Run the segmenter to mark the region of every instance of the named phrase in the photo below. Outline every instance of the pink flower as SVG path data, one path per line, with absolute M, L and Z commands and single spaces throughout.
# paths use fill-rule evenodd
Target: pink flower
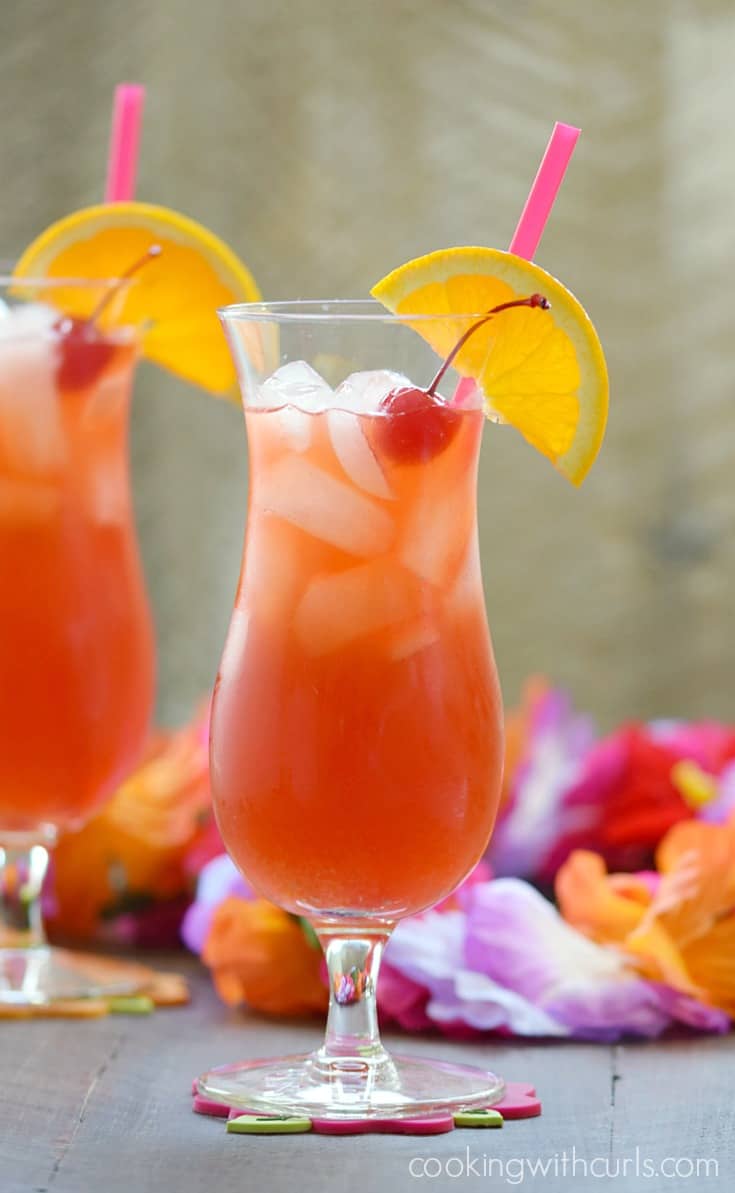
M 419 1032 L 435 1026 L 425 1011 L 429 995 L 429 989 L 398 968 L 394 968 L 388 961 L 384 961 L 381 967 L 377 990 L 377 999 L 382 1023 L 394 1022 L 404 1029 L 411 1032 Z
M 652 739 L 665 745 L 672 750 L 679 759 L 686 759 L 695 763 L 708 773 L 715 775 L 720 773 L 727 764 L 735 759 L 735 729 L 731 726 L 713 721 L 693 722 L 670 720 L 659 720 L 651 723 L 647 728 Z
M 223 843 L 213 814 L 208 820 L 197 839 L 185 855 L 184 864 L 187 873 L 193 880 L 199 875 L 207 863 L 225 852 Z

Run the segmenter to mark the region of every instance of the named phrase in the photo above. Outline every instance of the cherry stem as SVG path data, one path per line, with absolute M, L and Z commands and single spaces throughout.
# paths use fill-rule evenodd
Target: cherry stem
M 543 310 L 549 310 L 551 305 L 546 296 L 536 293 L 528 297 L 506 302 L 495 307 L 490 310 L 464 333 L 443 362 L 437 373 L 426 391 L 428 396 L 433 397 L 446 372 L 471 335 L 487 322 L 494 316 L 506 310 L 517 307 L 539 308 Z
M 101 298 L 93 310 L 88 322 L 92 324 L 96 323 L 109 304 L 119 291 L 122 285 L 153 260 L 160 256 L 163 248 L 157 244 L 152 244 L 145 253 L 123 272 Z

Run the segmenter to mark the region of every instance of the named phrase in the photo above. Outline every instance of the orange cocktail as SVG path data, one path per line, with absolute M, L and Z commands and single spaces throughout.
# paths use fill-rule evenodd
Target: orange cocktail
M 38 841 L 83 820 L 133 768 L 145 740 L 152 703 L 155 664 L 152 627 L 137 550 L 128 479 L 127 432 L 132 377 L 137 354 L 134 334 L 123 330 L 105 335 L 76 321 L 66 320 L 44 302 L 14 307 L 0 317 L 0 731 L 0 832 L 4 841 L 16 833 Z
M 254 279 L 228 246 L 206 228 L 174 210 L 130 200 L 102 204 L 68 214 L 40 233 L 21 255 L 0 299 L 0 820 L 0 1008 L 136 992 L 144 979 L 139 967 L 49 948 L 44 937 L 40 898 L 49 852 L 58 830 L 82 824 L 134 768 L 145 742 L 153 698 L 154 640 L 135 538 L 128 474 L 128 420 L 134 364 L 139 355 L 212 393 L 230 394 L 236 375 L 217 324 L 217 304 L 259 297 Z
M 445 1064 L 437 1087 L 436 1064 L 389 1056 L 377 1033 L 375 982 L 383 947 L 397 921 L 444 898 L 465 878 L 486 848 L 498 805 L 503 755 L 500 693 L 485 612 L 477 539 L 476 478 L 484 415 L 478 391 L 449 403 L 445 362 L 426 391 L 416 385 L 436 371 L 436 353 L 406 320 L 394 317 L 374 302 L 301 303 L 231 306 L 221 312 L 242 385 L 249 446 L 250 486 L 243 568 L 213 701 L 211 738 L 212 788 L 216 815 L 228 852 L 259 893 L 309 920 L 325 951 L 331 989 L 325 1046 L 312 1054 L 226 1066 L 202 1076 L 198 1088 L 208 1096 L 251 1108 L 332 1116 L 406 1114 L 411 1109 L 497 1097 L 503 1086 L 493 1074 Z M 448 320 L 422 320 L 423 330 L 445 331 Z M 466 330 L 452 318 L 450 330 L 457 336 Z
M 295 913 L 396 917 L 424 908 L 454 889 L 478 859 L 489 837 L 497 805 L 502 755 L 500 696 L 486 621 L 476 536 L 475 491 L 478 450 L 484 418 L 480 409 L 437 409 L 446 435 L 433 451 L 417 459 L 400 439 L 391 445 L 388 418 L 378 405 L 391 377 L 364 373 L 334 396 L 324 384 L 320 410 L 285 405 L 291 388 L 312 383 L 316 395 L 322 380 L 303 363 L 290 363 L 262 387 L 261 407 L 246 407 L 252 487 L 244 565 L 231 629 L 222 661 L 213 713 L 213 782 L 218 820 L 227 848 L 250 880 L 267 896 Z M 410 433 L 414 414 L 396 416 Z
M 464 879 L 487 846 L 499 798 L 503 748 L 500 696 L 485 612 L 478 553 L 475 488 L 484 414 L 515 424 L 577 484 L 599 448 L 606 407 L 606 378 L 598 340 L 575 299 L 542 270 L 491 250 L 470 249 L 434 254 L 407 265 L 376 287 L 380 302 L 263 303 L 229 307 L 221 313 L 241 381 L 250 451 L 248 519 L 241 579 L 214 696 L 211 745 L 213 799 L 225 846 L 258 892 L 309 921 L 325 953 L 330 993 L 325 1042 L 312 1053 L 246 1061 L 213 1069 L 198 1079 L 200 1093 L 233 1106 L 330 1120 L 401 1117 L 494 1102 L 502 1095 L 503 1080 L 483 1069 L 387 1053 L 379 1038 L 375 990 L 382 951 L 394 928 L 420 949 L 408 917 L 445 897 Z M 462 952 L 452 915 L 434 927 L 448 934 L 436 975 L 438 984 L 462 981 Z

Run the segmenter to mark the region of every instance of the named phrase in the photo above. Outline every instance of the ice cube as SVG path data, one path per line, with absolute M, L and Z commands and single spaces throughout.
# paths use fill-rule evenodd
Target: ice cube
M 59 312 L 53 308 L 44 304 L 36 303 L 25 303 L 10 308 L 3 302 L 0 311 L 0 339 L 14 339 L 21 336 L 26 338 L 46 332 L 50 332 L 59 319 Z
M 325 410 L 333 404 L 333 390 L 323 378 L 305 361 L 299 360 L 287 363 L 274 372 L 260 387 L 259 405 L 271 409 L 290 406 L 302 411 L 316 412 Z
M 124 526 L 130 518 L 130 493 L 128 459 L 124 431 L 127 415 L 129 376 L 126 368 L 102 375 L 84 409 L 85 436 L 77 440 L 76 447 L 79 457 L 72 467 L 81 472 L 87 513 L 91 520 L 99 526 Z
M 344 380 L 335 391 L 334 404 L 336 408 L 361 413 L 378 413 L 383 399 L 395 388 L 412 387 L 413 383 L 405 375 L 389 370 L 374 370 L 353 373 Z
M 240 599 L 246 607 L 255 609 L 259 622 L 265 621 L 278 626 L 291 619 L 302 594 L 310 566 L 316 567 L 321 556 L 321 547 L 315 539 L 312 547 L 317 557 L 312 563 L 304 546 L 303 538 L 284 522 L 255 514 L 249 522 L 245 562 L 244 585 Z
M 474 512 L 470 497 L 462 485 L 442 493 L 441 499 L 430 493 L 413 504 L 404 523 L 403 540 L 398 551 L 401 562 L 425 580 L 442 588 L 451 583 L 466 552 L 473 526 Z
M 312 421 L 314 416 L 292 406 L 284 406 L 268 416 L 274 418 L 277 429 L 277 435 L 285 447 L 298 452 L 308 451 L 312 437 Z
M 476 537 L 471 534 L 466 554 L 459 566 L 456 577 L 449 596 L 449 604 L 457 612 L 466 612 L 478 606 L 482 607 L 484 598 L 479 552 Z
M 129 487 L 127 461 L 122 446 L 112 444 L 93 450 L 82 463 L 84 470 L 83 490 L 86 512 L 91 521 L 100 526 L 123 526 L 127 523 L 130 513 Z
M 313 655 L 321 655 L 340 649 L 361 638 L 409 618 L 421 599 L 421 587 L 414 577 L 392 561 L 379 559 L 340 572 L 319 575 L 311 581 L 296 611 L 295 630 L 304 648 Z
M 420 616 L 403 625 L 396 628 L 395 632 L 391 634 L 388 651 L 389 657 L 396 661 L 404 660 L 435 644 L 440 636 L 439 624 L 436 619 L 428 616 Z
M 394 496 L 380 465 L 366 437 L 358 415 L 339 409 L 329 411 L 327 418 L 330 439 L 337 458 L 344 471 L 356 486 L 380 498 L 391 500 Z
M 118 527 L 126 525 L 129 514 L 128 487 L 125 467 L 120 467 L 117 461 L 110 461 L 111 467 L 105 467 L 105 460 L 97 460 L 90 470 L 86 494 L 88 512 L 91 519 L 97 526 Z
M 259 508 L 275 514 L 313 536 L 356 556 L 371 556 L 387 551 L 393 541 L 395 529 L 391 516 L 369 498 L 355 491 L 354 487 L 340 481 L 299 456 L 284 456 L 260 474 L 255 490 L 255 500 Z
M 49 327 L 47 309 L 39 306 L 20 307 L 0 323 L 0 450 L 8 470 L 35 475 L 61 472 L 66 459 L 66 448 L 56 378 L 58 347 L 54 338 L 38 335 L 39 331 Z M 9 325 L 14 333 L 8 334 Z

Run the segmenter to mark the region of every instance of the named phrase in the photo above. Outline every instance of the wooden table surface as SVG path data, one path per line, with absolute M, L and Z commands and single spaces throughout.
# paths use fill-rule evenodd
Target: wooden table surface
M 308 1193 L 398 1193 L 412 1189 L 522 1188 L 589 1191 L 610 1184 L 616 1189 L 656 1191 L 688 1188 L 694 1193 L 735 1187 L 734 1081 L 735 1037 L 618 1046 L 497 1043 L 460 1045 L 437 1039 L 399 1037 L 402 1051 L 489 1064 L 511 1079 L 534 1081 L 545 1105 L 541 1119 L 506 1123 L 502 1131 L 460 1131 L 428 1138 L 366 1136 L 343 1139 L 316 1136 L 276 1137 L 228 1137 L 221 1121 L 192 1115 L 189 1092 L 191 1078 L 206 1067 L 240 1058 L 300 1050 L 319 1042 L 319 1024 L 279 1024 L 230 1012 L 217 1001 L 205 976 L 191 965 L 193 1000 L 189 1007 L 144 1017 L 113 1016 L 97 1021 L 29 1021 L 0 1023 L 0 1193 L 233 1193 L 245 1190 Z M 548 1164 L 547 1175 L 531 1175 L 532 1164 Z

